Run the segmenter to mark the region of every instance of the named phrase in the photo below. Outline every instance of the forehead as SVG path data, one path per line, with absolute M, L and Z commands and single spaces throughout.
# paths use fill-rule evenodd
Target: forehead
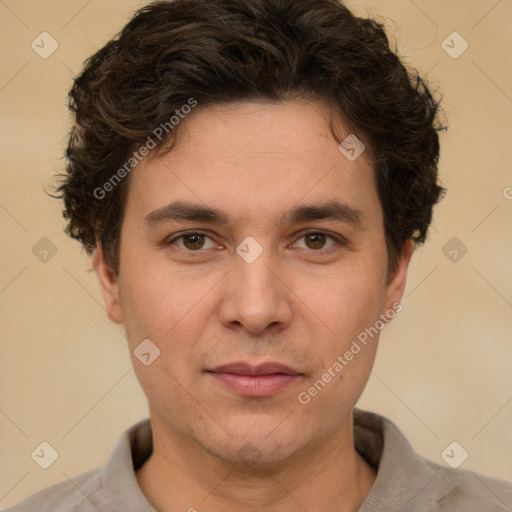
M 141 162 L 132 173 L 127 208 L 128 215 L 134 208 L 142 216 L 177 200 L 199 203 L 225 213 L 230 218 L 246 221 L 252 216 L 282 215 L 286 209 L 302 202 L 309 205 L 339 200 L 368 216 L 380 215 L 380 206 L 376 191 L 373 168 L 365 152 L 353 162 L 345 156 L 331 132 L 329 108 L 322 102 L 298 102 L 282 103 L 260 102 L 243 102 L 224 105 L 199 108 L 182 121 L 173 150 L 163 155 Z M 351 134 L 338 118 L 336 127 L 341 140 Z

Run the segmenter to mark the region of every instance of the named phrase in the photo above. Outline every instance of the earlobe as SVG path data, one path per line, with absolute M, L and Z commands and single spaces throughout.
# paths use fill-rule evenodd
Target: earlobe
M 413 240 L 407 240 L 404 245 L 403 249 L 401 253 L 394 271 L 388 282 L 386 296 L 386 306 L 385 310 L 394 309 L 393 304 L 399 304 L 402 298 L 405 288 L 408 268 L 415 246 Z
M 107 262 L 102 245 L 98 243 L 93 255 L 93 267 L 97 276 L 100 288 L 104 301 L 106 310 L 108 317 L 112 322 L 120 324 L 123 322 L 120 301 L 119 286 L 117 278 Z

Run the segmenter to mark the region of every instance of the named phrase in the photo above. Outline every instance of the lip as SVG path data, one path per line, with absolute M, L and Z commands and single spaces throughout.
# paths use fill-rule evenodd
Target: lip
M 240 395 L 250 397 L 260 397 L 271 396 L 276 394 L 301 378 L 303 374 L 294 370 L 288 366 L 275 362 L 269 362 L 257 365 L 253 365 L 243 362 L 236 362 L 220 366 L 208 371 L 211 376 L 223 385 L 229 388 Z

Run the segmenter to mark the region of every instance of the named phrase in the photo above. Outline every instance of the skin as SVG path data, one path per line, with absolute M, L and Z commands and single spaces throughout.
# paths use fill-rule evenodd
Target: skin
M 377 193 L 372 165 L 365 153 L 352 163 L 341 154 L 328 126 L 329 108 L 321 102 L 298 103 L 240 102 L 196 110 L 181 123 L 177 144 L 167 155 L 143 161 L 132 173 L 120 243 L 120 267 L 116 276 L 109 269 L 100 245 L 94 254 L 94 265 L 110 319 L 125 325 L 135 372 L 148 399 L 154 439 L 154 454 L 137 473 L 138 484 L 151 502 L 159 511 L 260 511 L 356 511 L 372 486 L 377 474 L 354 449 L 351 413 L 367 382 L 374 361 L 378 338 L 374 338 L 305 406 L 296 399 L 326 372 L 365 328 L 371 326 L 402 297 L 413 245 L 407 241 L 395 271 L 389 279 L 382 210 Z M 282 363 L 303 374 L 290 385 L 269 397 L 245 397 L 222 385 L 205 370 L 236 361 Z M 178 200 L 220 210 L 229 218 L 227 224 L 185 220 L 169 220 L 149 225 L 144 219 L 152 212 Z M 330 218 L 280 224 L 281 215 L 299 205 L 320 205 L 334 200 L 360 211 L 360 223 Z M 143 339 L 151 339 L 162 353 L 150 366 L 144 366 L 133 354 Z M 264 252 L 250 265 L 235 250 L 248 237 L 254 237 Z M 305 236 L 304 229 L 344 237 L 345 244 L 335 244 L 335 238 Z M 201 238 L 172 240 L 184 232 L 197 231 L 208 236 Z M 339 119 L 341 140 L 350 133 Z M 254 461 L 243 460 L 239 452 L 254 455 Z

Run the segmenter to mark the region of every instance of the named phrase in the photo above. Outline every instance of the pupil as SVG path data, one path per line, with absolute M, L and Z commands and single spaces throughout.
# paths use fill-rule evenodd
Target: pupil
M 315 234 L 311 234 L 307 236 L 307 240 L 312 243 L 310 244 L 307 245 L 314 249 L 318 249 L 322 248 L 325 242 L 325 235 L 317 233 Z
M 201 248 L 204 244 L 204 240 L 203 235 L 197 234 L 195 235 L 186 235 L 184 241 L 187 248 L 192 249 L 197 249 Z

